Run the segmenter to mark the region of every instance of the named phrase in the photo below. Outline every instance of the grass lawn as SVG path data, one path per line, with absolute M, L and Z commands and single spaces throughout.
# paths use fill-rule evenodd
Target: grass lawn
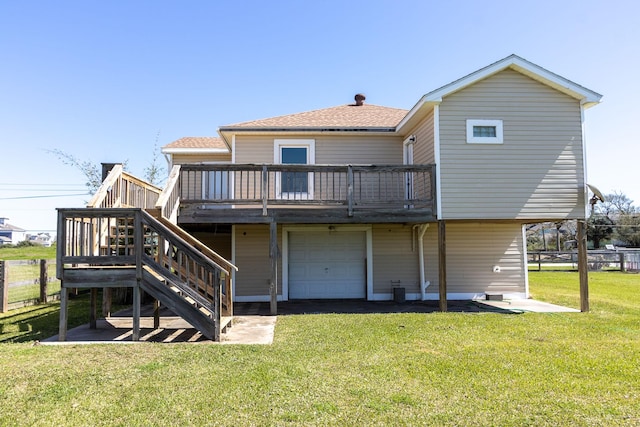
M 591 313 L 505 313 L 359 314 L 282 316 L 278 319 L 273 346 L 173 344 L 34 346 L 31 342 L 0 344 L 0 425 L 140 425 L 151 426 L 218 425 L 225 426 L 370 425 L 549 426 L 640 426 L 640 276 L 620 273 L 590 273 Z M 536 299 L 579 307 L 577 272 L 529 272 L 531 292 Z M 8 323 L 6 316 L 0 318 L 3 331 L 0 340 L 6 341 L 5 327 Z M 54 303 L 49 320 L 57 327 Z M 77 310 L 84 309 L 79 298 Z
M 43 259 L 56 259 L 56 245 L 49 247 L 40 246 L 10 247 L 6 247 L 0 246 L 0 260 L 20 260 Z

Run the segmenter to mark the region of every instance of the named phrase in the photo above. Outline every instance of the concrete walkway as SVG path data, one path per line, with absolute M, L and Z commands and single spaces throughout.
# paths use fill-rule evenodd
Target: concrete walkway
M 232 327 L 222 334 L 220 343 L 216 343 L 205 338 L 189 324 L 166 309 L 161 310 L 160 329 L 153 329 L 152 307 L 143 307 L 141 321 L 140 342 L 173 343 L 246 344 L 259 345 L 272 344 L 277 316 L 269 316 L 270 307 L 268 303 L 236 303 L 234 307 L 235 316 Z M 355 314 L 376 313 L 401 313 L 406 312 L 429 313 L 439 311 L 438 301 L 408 301 L 404 303 L 337 300 L 315 300 L 311 301 L 278 302 L 278 316 L 331 313 L 351 313 Z M 132 316 L 130 309 L 118 313 L 109 318 L 97 320 L 96 329 L 90 329 L 88 324 L 67 330 L 67 341 L 59 343 L 57 335 L 41 341 L 41 344 L 56 345 L 81 344 L 132 344 Z M 521 300 L 487 301 L 483 300 L 467 301 L 448 301 L 448 312 L 489 312 L 510 314 L 529 312 L 545 313 L 556 312 L 579 312 L 579 310 L 528 299 Z

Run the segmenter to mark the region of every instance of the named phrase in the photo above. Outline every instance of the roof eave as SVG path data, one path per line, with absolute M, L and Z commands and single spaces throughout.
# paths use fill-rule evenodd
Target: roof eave
M 250 133 L 254 134 L 259 133 L 322 133 L 329 132 L 352 133 L 356 132 L 369 133 L 393 133 L 396 131 L 396 127 L 221 127 L 218 132 L 222 135 L 228 134 L 229 135 L 237 133 Z
M 198 148 L 194 147 L 192 148 L 164 148 L 160 151 L 164 154 L 226 154 L 230 152 L 230 150 L 226 148 Z
M 223 127 L 219 128 L 219 132 L 335 132 L 395 132 L 395 127 L 330 127 L 324 127 Z

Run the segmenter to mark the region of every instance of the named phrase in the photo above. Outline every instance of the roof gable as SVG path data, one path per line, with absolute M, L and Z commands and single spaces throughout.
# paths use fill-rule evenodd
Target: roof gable
M 427 106 L 439 104 L 443 98 L 507 69 L 512 69 L 524 75 L 576 99 L 580 101 L 586 109 L 600 102 L 602 95 L 556 74 L 551 72 L 516 55 L 513 54 L 507 57 L 424 95 L 410 111 L 398 126 L 400 129 L 413 120 L 415 115 Z
M 503 59 L 470 74 L 429 93 L 424 96 L 425 99 L 435 101 L 453 93 L 508 68 L 513 69 L 529 77 L 577 99 L 590 106 L 598 103 L 603 95 L 599 94 L 547 70 L 516 55 L 511 55 Z

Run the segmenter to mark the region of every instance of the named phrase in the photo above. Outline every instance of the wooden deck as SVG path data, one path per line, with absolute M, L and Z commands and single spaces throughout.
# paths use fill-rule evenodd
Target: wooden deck
M 266 165 L 244 164 L 214 164 L 210 165 L 179 165 L 172 173 L 171 181 L 176 188 L 166 188 L 167 194 L 160 198 L 179 200 L 178 223 L 310 223 L 391 223 L 406 222 L 421 223 L 436 221 L 435 196 L 435 165 Z

